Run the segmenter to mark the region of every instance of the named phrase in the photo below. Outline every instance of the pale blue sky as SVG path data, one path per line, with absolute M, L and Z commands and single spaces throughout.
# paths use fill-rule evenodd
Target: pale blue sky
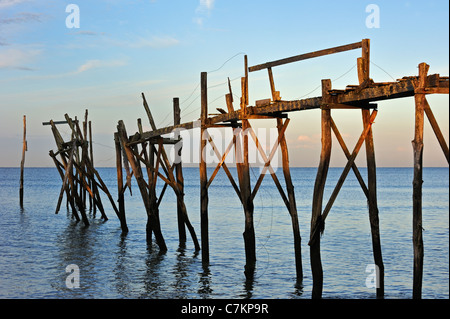
M 371 76 L 377 83 L 417 74 L 417 65 L 422 62 L 430 64 L 430 74 L 449 75 L 448 1 L 327 1 L 147 0 L 98 0 L 94 1 L 20 0 L 0 0 L 0 166 L 19 166 L 21 153 L 22 115 L 28 115 L 28 148 L 26 166 L 53 166 L 47 152 L 55 147 L 50 129 L 41 125 L 43 121 L 63 119 L 65 113 L 82 118 L 87 107 L 93 124 L 95 162 L 100 166 L 114 165 L 113 135 L 118 121 L 123 118 L 130 134 L 136 131 L 136 118 L 145 118 L 140 95 L 141 91 L 146 94 L 158 125 L 171 124 L 172 97 L 180 96 L 183 122 L 198 119 L 200 102 L 197 85 L 202 71 L 216 71 L 209 74 L 209 91 L 210 113 L 217 107 L 225 108 L 223 95 L 227 93 L 226 78 L 237 79 L 243 74 L 243 53 L 247 54 L 250 65 L 358 41 L 364 38 L 371 38 Z M 283 99 L 320 95 L 320 80 L 324 78 L 336 79 L 332 87 L 343 88 L 348 84 L 357 84 L 355 65 L 359 50 L 273 68 L 275 81 Z M 381 166 L 409 166 L 413 163 L 411 141 L 413 137 L 414 102 L 412 97 L 400 100 L 380 102 L 379 113 L 374 129 L 377 164 Z M 292 166 L 317 166 L 320 152 L 320 111 L 291 113 L 292 120 L 287 132 Z M 362 129 L 360 111 L 334 111 L 333 116 L 352 149 Z M 425 166 L 447 166 L 446 161 L 427 122 L 425 140 Z M 270 97 L 266 71 L 250 73 L 250 101 Z M 429 97 L 429 102 L 448 141 L 448 95 Z M 65 7 L 72 2 L 80 7 L 80 28 L 67 29 Z M 367 28 L 365 7 L 372 3 L 380 7 L 380 28 Z M 346 162 L 336 142 L 331 165 L 342 166 Z M 274 121 L 260 121 L 255 126 L 275 127 Z M 240 95 L 239 81 L 233 81 L 233 90 Z

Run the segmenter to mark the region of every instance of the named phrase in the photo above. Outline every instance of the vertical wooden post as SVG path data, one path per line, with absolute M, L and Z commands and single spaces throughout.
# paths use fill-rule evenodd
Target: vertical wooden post
M 370 128 L 365 141 L 368 178 L 368 195 L 369 217 L 371 227 L 372 245 L 375 265 L 377 266 L 377 283 L 376 294 L 378 298 L 382 298 L 384 295 L 384 266 L 382 256 L 381 244 L 379 228 L 379 215 L 377 203 L 376 180 L 376 166 L 374 148 L 372 129 Z M 367 84 L 370 79 L 370 39 L 362 39 L 362 57 L 358 59 L 358 74 L 359 84 L 362 85 Z M 362 109 L 362 116 L 364 127 L 369 126 L 370 111 L 367 109 Z
M 423 271 L 423 258 L 424 254 L 422 230 L 422 191 L 423 157 L 423 134 L 424 118 L 425 94 L 415 94 L 415 130 L 414 139 L 412 142 L 414 157 L 413 197 L 413 236 L 414 258 L 413 283 L 413 299 L 421 299 Z M 418 88 L 423 88 L 426 86 L 427 74 L 429 67 L 426 63 L 421 63 L 419 66 Z
M 242 120 L 242 133 L 243 145 L 242 152 L 243 157 L 241 162 L 237 160 L 235 165 L 239 166 L 238 175 L 240 187 L 241 199 L 243 204 L 245 219 L 245 226 L 243 235 L 245 248 L 246 259 L 245 272 L 246 278 L 251 280 L 253 278 L 256 264 L 256 241 L 255 236 L 253 214 L 254 216 L 254 207 L 250 180 L 249 159 L 248 148 L 249 144 L 248 135 L 250 127 L 248 119 L 244 118 Z M 248 66 L 247 57 L 245 54 L 244 59 L 245 76 L 241 78 L 241 88 L 242 94 L 240 107 L 243 116 L 247 116 L 247 109 L 249 97 L 248 84 Z
M 245 274 L 247 278 L 252 278 L 254 273 L 256 261 L 256 244 L 253 218 L 254 210 L 253 198 L 251 194 L 249 163 L 248 150 L 248 133 L 249 125 L 248 120 L 244 119 L 242 121 L 243 143 L 243 162 L 239 164 L 237 163 L 240 167 L 238 174 L 240 187 L 241 197 L 243 205 L 245 217 L 245 229 L 243 234 L 244 240 L 246 257 Z
M 201 72 L 201 124 L 200 163 L 199 167 L 200 171 L 200 209 L 201 229 L 202 261 L 203 265 L 209 264 L 209 245 L 208 222 L 208 189 L 207 184 L 208 180 L 207 176 L 206 151 L 207 137 L 205 133 L 207 129 L 208 108 L 207 93 L 207 72 Z
M 176 180 L 178 187 L 179 193 L 177 203 L 177 213 L 178 225 L 179 239 L 180 245 L 184 245 L 186 241 L 186 231 L 182 204 L 184 201 L 184 180 L 182 170 L 181 155 L 182 147 L 175 147 L 175 151 L 176 151 L 174 163 L 176 176 Z M 173 99 L 174 125 L 179 125 L 181 121 L 179 101 L 178 97 Z M 174 139 L 180 139 L 180 135 L 178 131 Z M 177 144 L 181 145 L 182 141 L 180 140 Z
M 89 156 L 91 164 L 94 167 L 93 147 L 92 132 L 92 125 L 91 121 L 88 121 L 89 140 Z M 93 205 L 93 214 L 95 218 L 97 208 L 93 201 L 93 200 L 90 196 L 90 208 L 91 210 Z M 92 183 L 92 187 L 93 185 L 95 183 Z
M 116 132 L 114 136 L 116 155 L 117 180 L 118 194 L 118 208 L 120 216 L 121 228 L 124 233 L 128 232 L 126 221 L 125 209 L 124 192 L 123 179 L 122 156 L 122 152 L 118 133 Z
M 24 182 L 24 171 L 25 157 L 25 153 L 27 150 L 26 131 L 26 115 L 24 115 L 23 118 L 23 139 L 22 158 L 21 162 L 20 181 L 20 187 L 19 191 L 20 203 L 20 207 L 23 208 L 23 200 L 24 190 L 23 186 Z
M 371 228 L 372 244 L 375 265 L 377 266 L 376 281 L 377 279 L 376 291 L 377 298 L 383 298 L 384 294 L 384 266 L 383 262 L 379 226 L 379 213 L 377 204 L 376 175 L 376 165 L 372 129 L 370 129 L 365 141 L 367 163 L 368 185 L 368 196 L 369 216 Z M 370 111 L 367 109 L 362 109 L 362 115 L 364 127 L 370 126 Z
M 290 171 L 289 162 L 288 150 L 285 135 L 281 131 L 283 123 L 281 118 L 277 118 L 277 126 L 279 134 L 283 134 L 283 135 L 280 141 L 280 145 L 282 153 L 282 161 L 284 177 L 285 177 L 286 187 L 289 199 L 289 212 L 291 217 L 294 237 L 295 259 L 296 267 L 297 283 L 301 284 L 303 279 L 302 259 L 301 254 L 301 240 L 299 224 L 294 190 L 294 186 L 292 182 Z
M 310 259 L 312 272 L 313 282 L 312 298 L 316 299 L 321 298 L 323 287 L 323 272 L 320 251 L 320 239 L 321 231 L 313 231 L 316 229 L 323 230 L 324 226 L 324 222 L 322 219 L 322 208 L 323 196 L 329 165 L 331 154 L 332 141 L 331 136 L 331 110 L 323 107 L 321 110 L 321 140 L 322 146 L 319 165 L 314 186 L 311 223 L 310 242 Z M 328 92 L 331 88 L 331 80 L 322 80 L 322 98 L 325 104 L 328 98 Z

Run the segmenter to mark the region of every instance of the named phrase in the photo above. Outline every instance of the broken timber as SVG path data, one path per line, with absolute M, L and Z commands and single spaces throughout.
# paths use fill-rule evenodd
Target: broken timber
M 170 186 L 174 191 L 177 198 L 177 208 L 178 224 L 180 245 L 184 247 L 186 239 L 185 227 L 189 230 L 196 250 L 200 250 L 200 246 L 194 229 L 190 222 L 184 200 L 184 189 L 181 163 L 180 159 L 181 147 L 178 148 L 176 158 L 177 162 L 171 164 L 167 155 L 164 144 L 172 144 L 181 143 L 181 139 L 165 139 L 159 136 L 144 142 L 138 143 L 134 143 L 135 139 L 143 133 L 141 119 L 137 119 L 139 132 L 129 138 L 123 121 L 119 121 L 116 134 L 117 140 L 116 145 L 118 155 L 120 152 L 119 147 L 125 155 L 124 163 L 129 163 L 139 188 L 144 204 L 147 215 L 147 243 L 152 244 L 152 235 L 155 234 L 156 242 L 161 252 L 167 251 L 167 247 L 160 226 L 159 211 L 159 207 L 167 187 Z M 143 105 L 147 115 L 150 124 L 153 130 L 157 130 L 153 117 L 144 94 L 142 92 Z M 179 103 L 177 97 L 174 100 L 174 124 L 179 123 L 180 117 Z M 156 187 L 158 178 L 164 181 L 164 185 L 158 198 L 156 192 Z M 118 182 L 119 194 L 123 193 L 123 189 L 118 176 Z M 147 181 L 142 169 L 141 164 L 144 165 L 147 176 Z M 117 160 L 118 165 L 117 172 L 122 171 L 119 167 L 119 160 Z M 161 167 L 165 175 L 160 172 Z M 141 150 L 137 147 L 141 145 Z
M 87 138 L 88 123 L 87 118 L 88 112 L 86 109 L 85 118 L 83 125 L 83 132 L 80 128 L 78 120 L 73 120 L 65 113 L 66 121 L 61 121 L 55 122 L 51 120 L 42 124 L 45 125 L 50 125 L 52 130 L 57 147 L 56 154 L 52 149 L 49 153 L 59 173 L 63 183 L 60 192 L 55 213 L 59 212 L 61 204 L 64 194 L 66 194 L 66 199 L 72 210 L 72 214 L 77 221 L 80 220 L 79 213 L 84 224 L 88 227 L 89 221 L 86 212 L 86 193 L 89 193 L 90 198 L 94 208 L 98 208 L 104 220 L 108 219 L 105 213 L 101 199 L 99 189 L 107 196 L 120 221 L 123 233 L 128 233 L 128 228 L 126 222 L 125 214 L 123 210 L 119 211 L 107 187 L 96 170 L 93 165 L 92 139 L 91 126 L 89 120 L 89 133 L 90 143 Z M 71 141 L 65 142 L 58 129 L 56 123 L 69 125 L 71 132 Z M 60 161 L 56 158 L 60 156 Z

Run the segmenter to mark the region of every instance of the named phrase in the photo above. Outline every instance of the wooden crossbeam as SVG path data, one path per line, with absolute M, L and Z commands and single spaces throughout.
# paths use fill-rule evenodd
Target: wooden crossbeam
M 273 180 L 288 210 L 290 210 L 290 204 L 288 199 L 278 179 L 274 170 L 271 165 L 269 160 L 261 146 L 261 144 L 258 139 L 252 127 L 250 125 L 249 128 L 249 132 L 253 139 L 257 147 L 257 148 L 263 159 L 268 168 Z M 257 189 L 255 185 L 255 187 L 254 191 L 252 193 L 252 198 L 254 198 L 255 197 L 258 190 L 259 186 L 262 183 L 259 183 Z M 265 174 L 264 172 L 265 171 L 261 172 L 261 182 Z M 278 143 L 276 143 L 274 147 L 276 150 L 278 147 Z M 284 132 L 285 128 L 283 131 L 283 135 L 285 133 Z M 279 140 L 281 141 L 282 137 Z
M 273 147 L 268 157 L 266 157 L 264 153 L 265 160 L 265 164 L 258 179 L 252 192 L 252 198 L 254 198 L 261 184 L 266 172 L 268 168 L 272 169 L 271 173 L 273 173 L 270 175 L 274 176 L 274 173 L 270 163 L 284 135 L 284 133 L 290 120 L 288 119 L 287 118 L 280 130 L 278 136 L 277 141 Z M 284 195 L 283 199 L 289 210 L 289 203 L 285 195 L 286 194 L 280 192 L 280 194 Z
M 362 47 L 362 41 L 358 42 L 326 49 L 312 52 L 294 56 L 257 65 L 248 68 L 249 72 L 252 72 L 264 69 L 272 68 L 272 67 L 308 59 L 322 56 L 351 50 L 357 49 Z

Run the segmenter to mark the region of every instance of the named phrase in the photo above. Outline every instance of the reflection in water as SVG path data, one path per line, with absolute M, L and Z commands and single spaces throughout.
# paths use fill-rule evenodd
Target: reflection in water
M 58 259 L 56 267 L 60 276 L 57 277 L 57 281 L 53 286 L 63 297 L 80 298 L 91 298 L 90 291 L 95 290 L 96 282 L 94 268 L 96 256 L 94 250 L 97 245 L 95 232 L 88 231 L 89 228 L 77 222 L 70 222 L 67 226 L 57 237 L 56 242 L 58 249 Z M 70 289 L 66 287 L 65 282 L 67 274 L 65 271 L 66 267 L 71 264 L 76 264 L 80 270 L 80 289 Z
M 139 298 L 164 298 L 165 296 L 160 294 L 165 290 L 164 284 L 165 283 L 162 277 L 162 272 L 164 272 L 164 268 L 161 268 L 161 265 L 164 260 L 166 255 L 155 251 L 152 249 L 148 249 L 147 254 L 145 261 L 146 268 L 145 271 L 145 275 L 143 279 L 144 283 L 144 291 L 140 294 Z
M 211 287 L 211 274 L 209 265 L 202 265 L 203 270 L 200 274 L 199 285 L 198 293 L 200 297 L 204 299 L 208 298 L 213 291 Z
M 118 245 L 117 257 L 114 270 L 115 278 L 115 286 L 118 293 L 123 296 L 127 296 L 131 289 L 130 285 L 131 281 L 128 275 L 126 259 L 127 249 L 127 241 L 126 234 L 122 234 L 120 238 Z

